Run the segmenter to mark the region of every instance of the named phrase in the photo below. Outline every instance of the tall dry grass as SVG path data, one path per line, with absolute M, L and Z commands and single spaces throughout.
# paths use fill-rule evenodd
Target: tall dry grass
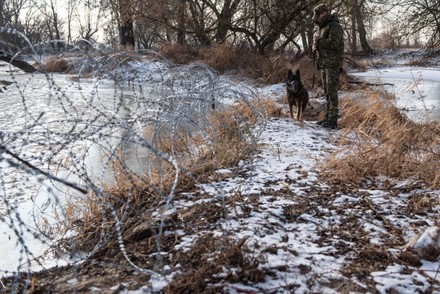
M 187 45 L 182 45 L 174 43 L 166 43 L 160 47 L 160 53 L 169 60 L 175 63 L 180 64 L 186 64 L 194 61 L 199 58 L 199 54 L 198 50 L 194 47 Z
M 366 179 L 372 179 L 379 176 L 384 176 L 398 180 L 411 180 L 412 184 L 416 183 L 433 188 L 440 188 L 440 123 L 436 122 L 417 123 L 409 119 L 395 107 L 393 102 L 383 93 L 365 93 L 362 98 L 348 98 L 342 101 L 341 106 L 342 117 L 339 124 L 347 130 L 341 142 L 343 147 L 326 162 L 323 168 L 323 176 L 327 179 L 339 182 L 353 182 L 358 183 Z
M 288 69 L 291 67 L 293 60 L 289 60 L 285 55 L 277 53 L 264 55 L 252 51 L 245 47 L 240 48 L 225 44 L 220 44 L 202 49 L 201 55 L 202 61 L 222 73 L 227 73 L 254 79 L 266 83 L 277 83 L 286 79 Z
M 52 56 L 48 56 L 46 61 L 44 65 L 44 71 L 49 72 L 57 72 L 59 73 L 68 72 L 72 67 L 71 63 L 70 65 L 67 59 L 51 55 Z
M 251 78 L 266 83 L 278 83 L 286 79 L 288 69 L 297 61 L 289 57 L 285 54 L 277 53 L 262 55 L 245 47 L 239 47 L 226 44 L 218 44 L 207 47 L 195 47 L 186 45 L 170 44 L 165 44 L 160 49 L 161 54 L 173 62 L 180 64 L 187 64 L 193 62 L 201 62 L 208 65 L 222 74 L 232 74 L 240 77 Z
M 222 74 L 230 74 L 239 77 L 251 78 L 260 82 L 270 84 L 274 84 L 286 81 L 288 69 L 300 68 L 302 80 L 306 87 L 311 90 L 312 86 L 313 75 L 315 75 L 315 81 L 314 86 L 321 86 L 321 77 L 320 73 L 316 68 L 314 61 L 310 56 L 297 56 L 288 51 L 284 52 L 273 52 L 263 55 L 246 47 L 235 46 L 228 44 L 217 44 L 207 47 L 195 47 L 187 45 L 170 44 L 166 44 L 161 47 L 160 52 L 168 59 L 176 63 L 183 64 L 194 62 L 201 62 L 208 65 Z M 360 61 L 344 57 L 344 67 L 353 67 L 365 69 L 365 65 Z M 344 90 L 352 89 L 347 74 L 344 70 L 340 77 L 340 88 Z
M 181 130 L 179 137 L 179 141 L 177 145 L 172 142 L 176 141 L 171 137 L 163 138 L 172 134 L 169 132 L 162 133 L 161 139 L 155 141 L 154 146 L 160 150 L 169 152 L 173 150 L 173 156 L 178 158 L 179 164 L 182 168 L 180 172 L 179 181 L 179 190 L 189 191 L 198 183 L 217 180 L 219 176 L 214 172 L 218 169 L 228 168 L 236 166 L 240 160 L 250 159 L 256 151 L 257 146 L 253 140 L 252 128 L 255 124 L 263 122 L 268 115 L 275 115 L 280 112 L 279 106 L 272 100 L 263 98 L 244 102 L 240 102 L 221 110 L 214 111 L 209 114 L 206 122 L 200 131 L 194 134 Z M 175 175 L 175 172 L 169 164 L 164 170 L 168 171 L 158 178 L 165 184 L 163 188 L 168 192 Z

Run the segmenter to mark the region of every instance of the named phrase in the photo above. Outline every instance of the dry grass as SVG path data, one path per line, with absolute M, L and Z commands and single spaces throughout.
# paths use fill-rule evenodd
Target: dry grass
M 176 262 L 182 267 L 181 274 L 176 276 L 165 289 L 164 293 L 219 293 L 224 286 L 219 282 L 225 282 L 248 281 L 256 283 L 264 281 L 266 274 L 259 267 L 259 262 L 257 258 L 250 258 L 246 251 L 246 242 L 247 238 L 237 241 L 229 237 L 216 237 L 211 234 L 207 234 L 194 241 L 193 246 L 189 252 L 177 252 L 176 257 Z M 224 268 L 228 269 L 233 268 L 237 270 L 229 271 L 224 275 Z M 207 288 L 208 284 L 217 285 L 218 289 L 214 286 Z
M 423 58 L 416 59 L 412 59 L 407 62 L 407 66 L 412 66 L 429 67 L 431 64 L 431 58 L 427 57 L 421 57 Z
M 126 169 L 115 160 L 113 169 L 116 176 L 115 184 L 104 187 L 105 194 L 90 193 L 81 203 L 70 203 L 67 208 L 68 222 L 77 228 L 76 244 L 81 244 L 83 250 L 91 250 L 103 233 L 109 239 L 107 246 L 100 251 L 115 246 L 114 218 L 111 214 L 115 214 L 124 222 L 123 236 L 133 233 L 128 230 L 142 222 L 157 222 L 153 217 L 149 217 L 157 207 L 164 204 L 166 197 L 170 192 L 178 171 L 178 191 L 190 191 L 199 183 L 215 180 L 217 169 L 233 167 L 237 165 L 239 161 L 251 157 L 255 151 L 256 145 L 251 142 L 250 128 L 258 121 L 264 120 L 267 112 L 275 111 L 276 107 L 268 100 L 256 100 L 251 103 L 243 102 L 225 109 L 214 111 L 208 116 L 208 120 L 199 132 L 188 132 L 183 128 L 172 131 L 147 129 L 144 134 L 152 142 L 154 147 L 162 152 L 173 156 L 178 162 L 180 168 L 177 172 L 174 167 L 159 157 L 155 157 L 151 162 L 150 173 L 140 176 L 127 173 Z
M 214 171 L 217 169 L 233 167 L 237 165 L 239 161 L 247 158 L 252 155 L 255 150 L 256 146 L 249 141 L 250 135 L 249 130 L 258 120 L 265 119 L 265 114 L 268 111 L 264 107 L 271 107 L 271 103 L 264 101 L 255 101 L 249 104 L 242 102 L 223 110 L 211 112 L 208 116 L 208 121 L 200 134 L 196 134 L 181 136 L 181 140 L 179 144 L 183 145 L 179 150 L 187 150 L 185 160 L 180 160 L 179 163 L 182 168 L 179 180 L 179 189 L 188 191 L 194 187 L 195 183 L 215 180 L 216 174 Z M 170 186 L 174 179 L 175 171 L 167 168 L 168 172 L 161 180 L 167 184 L 164 186 Z M 161 150 L 169 150 L 173 148 L 165 143 L 174 141 L 170 138 L 160 142 L 156 142 L 155 146 Z M 272 107 L 268 109 L 272 112 Z
M 236 47 L 226 44 L 217 44 L 213 46 L 199 48 L 185 45 L 169 44 L 165 44 L 160 49 L 161 54 L 174 63 L 183 64 L 187 64 L 193 62 L 201 62 L 210 66 L 222 74 L 230 74 L 242 77 L 251 78 L 266 83 L 277 83 L 285 80 L 288 70 L 296 60 L 293 60 L 285 55 L 276 53 L 270 54 L 264 56 L 245 47 Z
M 91 55 L 81 55 L 77 56 L 73 55 L 65 54 L 58 56 L 48 56 L 48 57 L 43 67 L 38 64 L 34 64 L 34 67 L 47 72 L 67 73 L 74 74 L 80 73 L 82 77 L 91 77 L 96 74 L 101 75 L 120 67 L 128 62 L 139 61 L 144 58 L 137 53 L 126 51 L 119 51 L 115 50 L 110 52 L 96 52 Z M 80 77 L 70 77 L 75 80 Z M 90 61 L 92 56 L 95 62 Z
M 313 74 L 315 74 L 315 86 L 321 86 L 321 77 L 319 71 L 314 68 L 314 60 L 308 56 L 300 58 L 294 57 L 288 52 L 283 53 L 275 52 L 262 55 L 245 47 L 238 47 L 226 44 L 218 44 L 208 47 L 197 48 L 185 45 L 170 44 L 166 44 L 161 47 L 161 53 L 168 59 L 175 63 L 184 64 L 199 61 L 210 66 L 222 74 L 230 74 L 242 77 L 251 78 L 267 84 L 274 84 L 286 81 L 288 69 L 300 68 L 302 79 L 306 87 L 310 90 L 312 85 Z M 354 60 L 345 58 L 344 67 L 350 67 L 365 68 L 365 65 Z M 344 71 L 341 77 L 341 83 L 340 87 L 345 90 L 350 89 L 347 75 Z
M 292 66 L 296 60 L 291 60 L 287 59 L 284 55 L 275 54 L 266 59 L 260 66 L 260 70 L 262 74 L 261 80 L 266 83 L 273 84 L 277 83 L 281 81 L 286 81 L 288 71 Z
M 72 64 L 71 66 L 66 59 L 60 58 L 56 56 L 48 56 L 48 57 L 44 66 L 44 70 L 47 72 L 56 72 L 60 73 L 67 72 L 72 68 Z
M 240 59 L 238 53 L 237 55 L 232 46 L 225 45 L 221 44 L 218 44 L 211 47 L 206 48 L 201 51 L 201 57 L 205 63 L 214 68 L 220 72 L 224 72 L 232 69 L 237 67 L 236 62 Z
M 343 149 L 327 161 L 323 170 L 323 177 L 339 182 L 359 182 L 367 178 L 371 179 L 378 176 L 385 176 L 396 179 L 411 179 L 434 188 L 440 187 L 440 124 L 436 122 L 419 124 L 410 120 L 395 107 L 393 103 L 377 93 L 365 93 L 364 99 L 346 99 L 341 103 L 342 115 L 340 123 L 347 131 L 341 143 L 350 142 Z
M 207 64 L 222 73 L 228 73 L 251 78 L 267 83 L 277 83 L 285 80 L 291 62 L 283 54 L 275 54 L 264 56 L 245 48 L 235 48 L 231 46 L 222 44 L 203 49 L 201 56 L 203 62 Z
M 179 64 L 187 64 L 198 59 L 199 57 L 199 53 L 197 49 L 191 46 L 187 45 L 181 45 L 173 43 L 165 43 L 160 49 L 160 53 L 165 57 L 172 62 Z
M 370 64 L 370 59 L 362 58 L 363 57 L 354 58 L 348 57 L 350 56 L 345 56 L 344 58 L 344 62 L 348 67 L 361 71 L 365 71 L 369 68 Z
M 287 108 L 286 106 L 282 105 L 273 99 L 269 98 L 265 98 L 267 99 L 263 99 L 264 107 L 265 111 L 266 110 L 268 118 L 269 117 L 282 117 L 284 116 L 282 112 L 283 110 L 283 108 Z M 284 102 L 287 103 L 287 97 L 285 97 Z

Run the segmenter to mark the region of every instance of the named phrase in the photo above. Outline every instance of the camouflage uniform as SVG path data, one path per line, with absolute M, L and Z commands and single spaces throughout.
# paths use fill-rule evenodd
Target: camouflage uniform
M 327 108 L 326 119 L 336 123 L 338 118 L 338 97 L 339 75 L 342 69 L 344 45 L 343 36 L 343 30 L 336 16 L 329 14 L 323 22 L 324 23 L 319 24 L 318 37 L 316 41 L 317 51 L 317 67 L 321 72 L 322 81 L 324 90 L 327 97 Z M 318 5 L 314 10 L 318 15 L 324 11 L 328 11 L 325 5 Z

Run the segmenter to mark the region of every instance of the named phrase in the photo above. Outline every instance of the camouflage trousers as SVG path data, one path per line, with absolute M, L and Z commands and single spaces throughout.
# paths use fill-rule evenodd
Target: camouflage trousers
M 325 116 L 327 120 L 334 121 L 336 122 L 339 116 L 338 98 L 339 76 L 340 73 L 339 68 L 326 68 L 321 70 L 321 75 L 323 87 L 327 100 L 327 110 Z

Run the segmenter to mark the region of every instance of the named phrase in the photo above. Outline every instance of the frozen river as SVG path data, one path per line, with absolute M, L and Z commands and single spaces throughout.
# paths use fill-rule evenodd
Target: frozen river
M 405 111 L 410 118 L 418 121 L 433 120 L 440 120 L 440 68 L 398 67 L 395 68 L 383 68 L 375 70 L 369 70 L 365 72 L 351 72 L 350 74 L 368 82 L 388 84 L 384 86 L 387 91 L 396 95 L 397 99 L 397 106 Z

